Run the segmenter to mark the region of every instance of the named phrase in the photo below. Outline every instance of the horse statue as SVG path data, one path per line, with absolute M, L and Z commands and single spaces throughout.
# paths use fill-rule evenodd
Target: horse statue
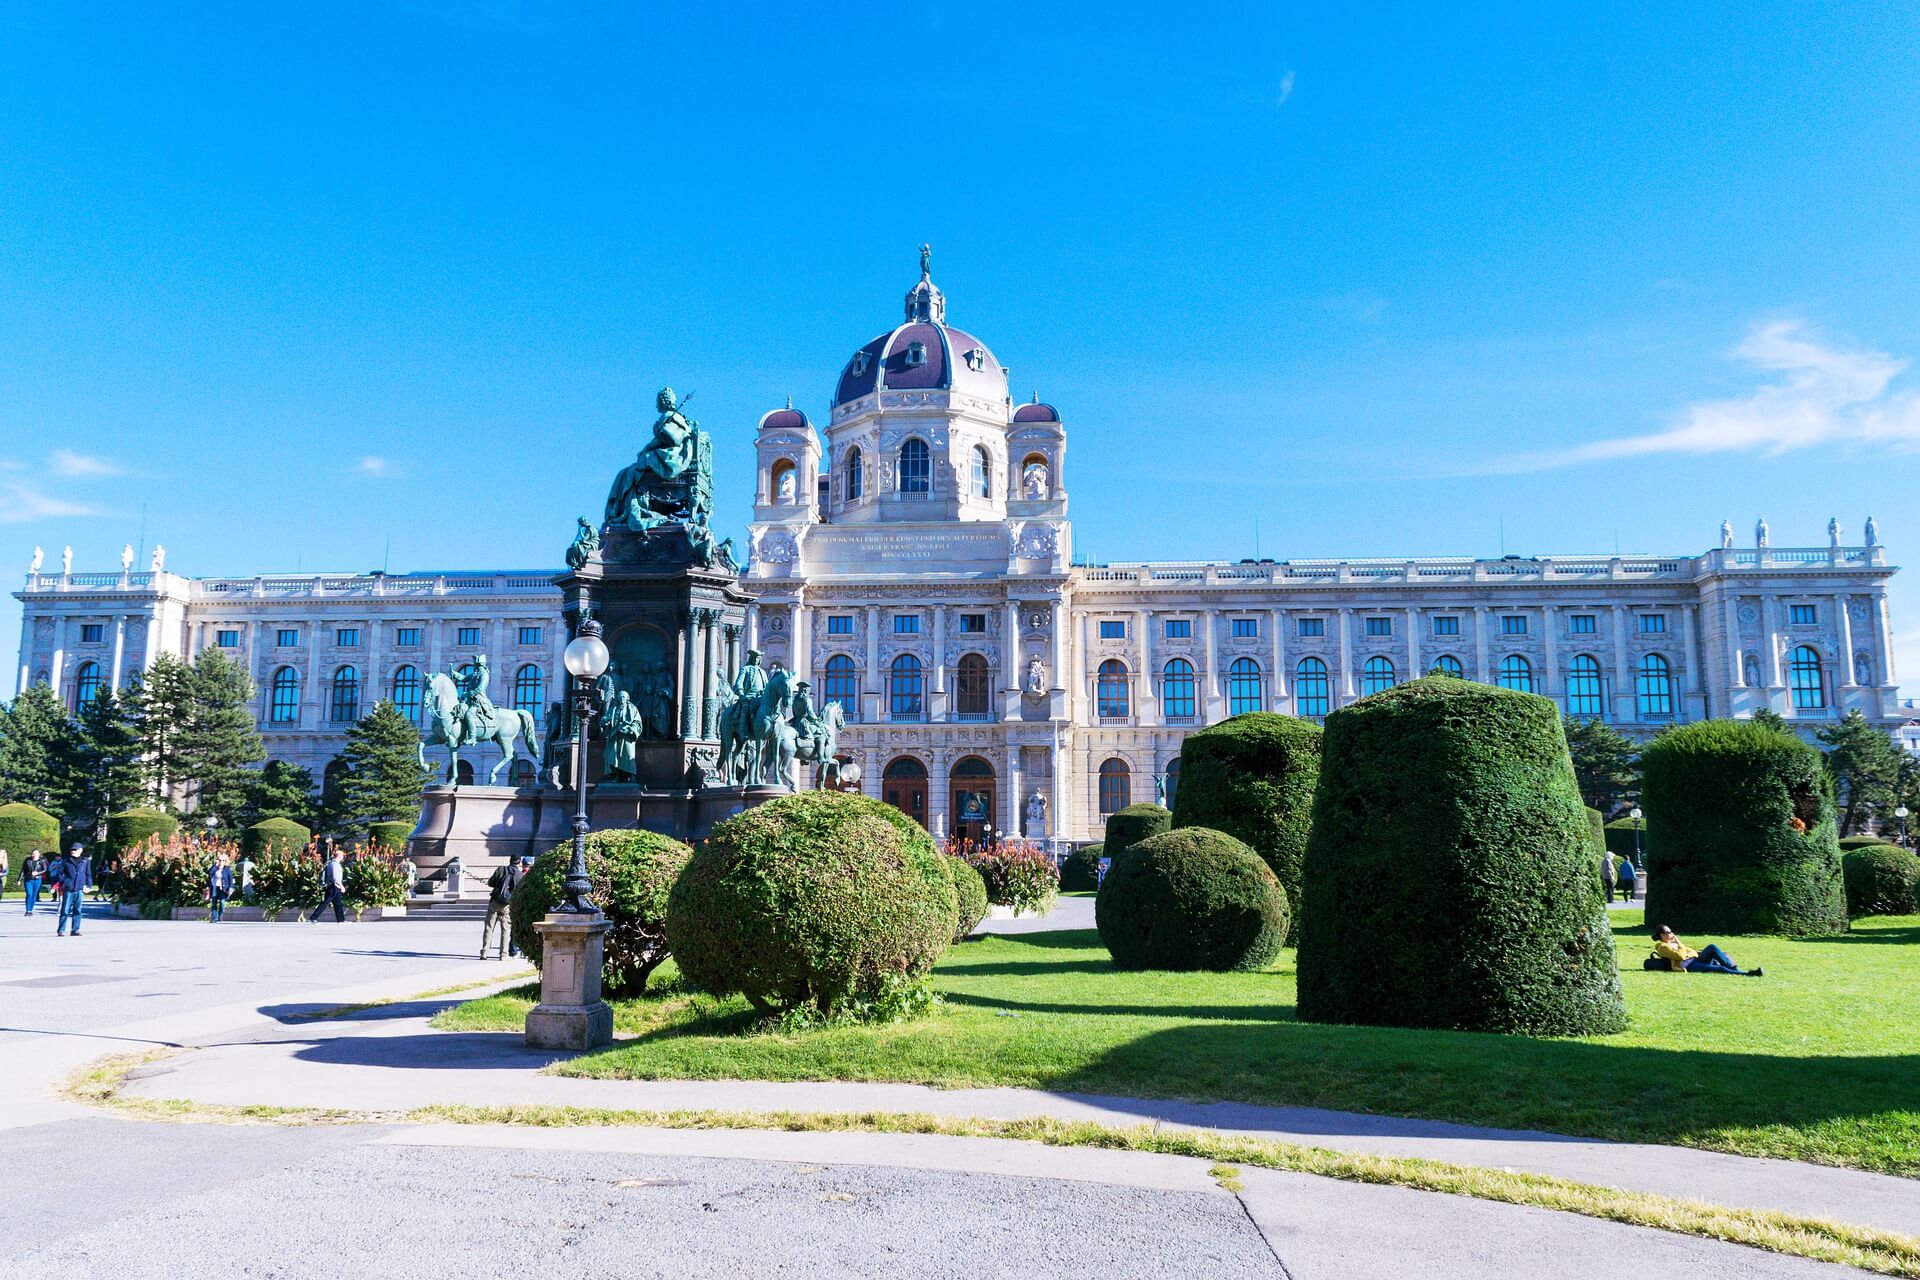
M 813 722 L 802 730 L 811 735 L 798 737 L 795 758 L 801 763 L 819 765 L 819 789 L 836 788 L 840 783 L 841 764 L 836 756 L 838 739 L 846 724 L 843 708 L 839 701 L 828 702 Z
M 524 739 L 528 755 L 537 771 L 539 765 L 539 750 L 535 724 L 530 713 L 523 710 L 495 710 L 492 733 L 469 738 L 467 734 L 467 718 L 461 714 L 460 687 L 449 673 L 433 672 L 426 676 L 426 706 L 429 731 L 427 743 L 446 746 L 450 752 L 446 783 L 456 783 L 459 752 L 464 747 L 488 741 L 499 747 L 503 757 L 489 773 L 488 785 L 494 785 L 499 775 L 514 760 L 517 744 Z M 422 769 L 427 766 L 423 742 L 418 749 Z
M 796 757 L 798 735 L 790 722 L 793 708 L 793 687 L 790 673 L 783 669 L 773 670 L 761 692 L 728 703 L 718 717 L 719 754 L 718 772 L 733 785 L 763 785 L 771 778 L 792 789 L 791 767 Z

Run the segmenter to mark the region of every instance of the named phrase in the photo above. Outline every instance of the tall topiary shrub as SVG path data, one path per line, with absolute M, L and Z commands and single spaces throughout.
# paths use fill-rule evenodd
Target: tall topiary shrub
M 686 980 L 714 994 L 741 993 L 763 1013 L 810 1006 L 821 1015 L 895 1016 L 952 938 L 957 916 L 953 877 L 925 831 L 894 807 L 856 794 L 815 791 L 777 798 L 723 821 L 694 855 L 672 891 L 667 920 L 667 942 Z
M 1173 814 L 1174 828 L 1203 827 L 1231 834 L 1253 848 L 1274 872 L 1288 898 L 1292 919 L 1289 941 L 1294 941 L 1304 913 L 1301 892 L 1301 866 L 1312 818 L 1314 794 L 1321 767 L 1323 731 L 1313 722 L 1266 711 L 1238 715 L 1187 737 L 1181 747 L 1181 773 Z
M 1169 830 L 1172 825 L 1172 813 L 1156 803 L 1135 803 L 1127 806 L 1110 815 L 1106 820 L 1103 854 L 1117 863 L 1130 848 L 1141 841 Z
M 1229 835 L 1203 828 L 1183 828 L 1154 835 L 1132 846 L 1127 855 L 1113 863 L 1096 899 L 1096 925 L 1117 969 L 1248 971 L 1262 969 L 1279 954 L 1288 927 L 1288 905 L 1272 871 L 1249 846 Z
M 1854 918 L 1882 915 L 1908 915 L 1917 912 L 1916 882 L 1920 880 L 1920 859 L 1907 850 L 1891 844 L 1871 844 L 1848 850 L 1841 855 L 1848 914 Z
M 370 844 L 397 854 L 404 853 L 414 828 L 415 822 L 397 821 L 379 821 L 371 823 L 368 828 Z
M 956 921 L 953 938 L 956 944 L 971 935 L 988 914 L 990 904 L 985 883 L 979 872 L 966 860 L 955 855 L 946 854 L 947 866 L 953 878 L 956 900 Z
M 1815 935 L 1846 932 L 1847 913 L 1831 789 L 1819 751 L 1793 733 L 1753 721 L 1712 720 L 1676 727 L 1650 741 L 1642 753 L 1644 776 L 1643 806 L 1647 815 L 1647 919 L 1668 923 L 1681 933 Z
M 153 837 L 163 844 L 172 840 L 178 829 L 178 821 L 169 814 L 153 808 L 138 807 L 108 816 L 107 823 L 107 852 L 112 855 L 140 846 Z
M 691 851 L 687 845 L 652 831 L 621 829 L 589 833 L 586 862 L 592 903 L 606 916 L 610 927 L 604 941 L 602 973 L 603 992 L 618 999 L 643 994 L 651 974 L 668 956 L 666 921 L 672 887 L 689 862 Z M 543 960 L 543 944 L 534 926 L 564 899 L 564 883 L 573 848 L 570 840 L 542 853 L 518 886 L 511 904 L 511 925 L 517 945 L 537 967 Z
M 1065 892 L 1089 892 L 1098 888 L 1099 881 L 1098 868 L 1099 859 L 1104 856 L 1104 842 L 1095 842 L 1076 849 L 1062 860 L 1060 867 L 1060 891 Z
M 292 857 L 300 855 L 312 841 L 312 833 L 308 828 L 288 818 L 277 817 L 265 819 L 246 828 L 241 832 L 240 845 L 243 852 L 256 858 L 268 854 Z
M 28 803 L 14 802 L 0 805 L 0 848 L 8 852 L 9 868 L 4 887 L 9 890 L 19 886 L 21 870 L 28 855 L 38 849 L 49 862 L 59 852 L 60 824 L 54 816 Z
M 1586 819 L 1557 709 L 1542 697 L 1442 676 L 1420 678 L 1330 714 L 1306 857 L 1299 942 L 1298 1010 L 1303 1020 L 1558 1035 L 1610 1033 L 1626 1026 L 1614 948 Z

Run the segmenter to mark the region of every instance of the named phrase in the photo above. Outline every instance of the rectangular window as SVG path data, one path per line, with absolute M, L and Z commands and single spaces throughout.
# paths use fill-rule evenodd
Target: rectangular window
M 1259 636 L 1258 618 L 1235 618 L 1230 620 L 1230 638 L 1242 639 L 1255 638 Z
M 1170 639 L 1190 639 L 1192 634 L 1192 624 L 1190 619 L 1178 618 L 1165 620 L 1164 629 L 1164 637 Z
M 1814 625 L 1818 622 L 1817 606 L 1810 604 L 1795 604 L 1789 606 L 1789 620 L 1791 625 Z
M 1303 638 L 1318 637 L 1324 636 L 1324 619 L 1316 617 L 1306 617 L 1298 619 L 1298 635 Z
M 416 627 L 402 627 L 397 629 L 396 634 L 397 645 L 405 647 L 418 647 L 421 642 L 421 630 Z
M 464 647 L 478 646 L 481 642 L 481 629 L 477 627 L 460 627 L 457 631 L 457 644 Z
M 1657 634 L 1666 632 L 1666 619 L 1664 614 L 1641 614 L 1639 618 L 1639 631 L 1643 634 Z
M 340 647 L 357 647 L 359 643 L 359 628 L 338 628 L 336 632 L 336 644 Z
M 1501 634 L 1511 636 L 1524 635 L 1528 634 L 1527 618 L 1523 615 L 1506 615 L 1501 618 Z
M 893 634 L 902 635 L 918 634 L 920 630 L 920 617 L 916 614 L 902 614 L 893 616 Z
M 1456 637 L 1460 635 L 1460 618 L 1456 616 L 1434 616 L 1433 621 L 1433 635 L 1437 637 L 1449 636 Z
M 522 626 L 518 628 L 519 644 L 525 646 L 536 646 L 542 643 L 543 628 L 539 626 Z
M 1126 635 L 1126 624 L 1124 620 L 1104 620 L 1099 623 L 1099 639 L 1124 639 Z
M 277 634 L 277 646 L 283 648 L 292 648 L 298 646 L 299 640 L 297 629 L 278 629 Z
M 223 629 L 216 632 L 216 644 L 218 648 L 230 649 L 239 648 L 239 632 L 235 630 L 229 630 Z
M 849 615 L 828 615 L 826 629 L 827 635 L 853 635 L 853 617 Z
M 98 643 L 103 640 L 104 624 L 81 624 L 81 642 L 86 643 Z
M 1366 617 L 1365 622 L 1365 634 L 1370 637 L 1389 637 L 1393 634 L 1392 621 L 1391 617 Z
M 1570 634 L 1577 635 L 1591 635 L 1596 634 L 1596 616 L 1591 614 L 1575 614 L 1570 616 Z
M 982 613 L 967 613 L 960 616 L 960 631 L 964 634 L 984 634 L 987 629 L 987 616 Z

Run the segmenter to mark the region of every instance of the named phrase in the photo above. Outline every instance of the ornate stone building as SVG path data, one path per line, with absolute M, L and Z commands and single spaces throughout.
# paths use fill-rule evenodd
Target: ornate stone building
M 1569 714 L 1600 717 L 1642 736 L 1672 722 L 1772 709 L 1810 730 L 1856 707 L 1891 730 L 1911 717 L 1897 702 L 1885 590 L 1893 570 L 1869 525 L 1864 545 L 1843 545 L 1836 525 L 1822 548 L 1773 548 L 1764 525 L 1745 549 L 1723 525 L 1718 547 L 1694 556 L 1072 564 L 1064 423 L 1049 404 L 1012 402 L 1004 367 L 980 340 L 952 325 L 924 260 L 901 322 L 856 349 L 840 372 L 824 428 L 790 405 L 764 415 L 757 428 L 748 639 L 847 711 L 841 750 L 861 764 L 864 790 L 892 801 L 937 831 L 984 837 L 990 830 L 1095 839 L 1107 811 L 1177 789 L 1180 742 L 1193 729 L 1254 708 L 1314 717 L 1433 667 L 1550 696 Z M 258 716 L 272 753 L 322 770 L 339 751 L 346 728 L 378 696 L 418 707 L 417 676 L 488 653 L 498 703 L 539 709 L 559 695 L 560 599 L 551 571 L 195 579 L 132 572 L 28 574 L 18 681 L 48 681 L 73 705 L 164 653 L 229 648 L 259 684 Z

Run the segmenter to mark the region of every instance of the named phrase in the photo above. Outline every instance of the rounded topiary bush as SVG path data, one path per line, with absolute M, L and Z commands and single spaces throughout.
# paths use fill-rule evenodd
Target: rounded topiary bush
M 1104 856 L 1104 842 L 1095 842 L 1076 849 L 1062 860 L 1060 870 L 1060 888 L 1062 892 L 1089 892 L 1098 888 L 1099 880 L 1098 867 L 1099 859 Z
M 1297 932 L 1302 912 L 1301 867 L 1312 817 L 1313 798 L 1321 766 L 1323 730 L 1313 722 L 1270 712 L 1256 712 L 1238 715 L 1187 737 L 1181 747 L 1181 771 L 1173 813 L 1174 828 L 1201 827 L 1227 832 L 1252 847 L 1273 870 L 1287 896 L 1291 914 L 1290 935 Z
M 0 849 L 7 850 L 9 867 L 4 888 L 11 889 L 18 887 L 26 858 L 38 849 L 49 862 L 59 852 L 60 826 L 58 819 L 33 805 L 21 802 L 0 805 Z
M 1879 915 L 1908 915 L 1920 910 L 1916 895 L 1916 885 L 1920 880 L 1920 859 L 1907 850 L 1891 844 L 1874 844 L 1848 850 L 1841 856 L 1848 914 L 1855 918 Z
M 1857 835 L 1839 838 L 1838 847 L 1843 851 L 1880 845 L 1894 846 L 1894 842 L 1884 837 L 1872 835 Z
M 671 889 L 692 855 L 688 846 L 666 836 L 643 830 L 604 830 L 587 835 L 586 862 L 591 902 L 605 914 L 610 927 L 603 942 L 602 991 L 615 998 L 641 995 L 653 970 L 668 956 L 666 921 Z M 573 851 L 570 840 L 541 854 L 519 884 L 511 903 L 511 925 L 517 945 L 537 967 L 543 958 L 542 939 L 533 926 L 564 900 L 564 882 Z
M 1675 727 L 1651 740 L 1642 752 L 1643 804 L 1648 818 L 1646 919 L 1664 921 L 1683 934 L 1772 934 L 1799 936 L 1843 933 L 1847 928 L 1846 898 L 1836 837 L 1833 797 L 1820 752 L 1791 732 L 1749 720 L 1711 720 Z
M 1279 953 L 1288 928 L 1288 904 L 1271 869 L 1249 846 L 1230 835 L 1204 828 L 1183 828 L 1148 837 L 1113 863 L 1096 899 L 1096 925 L 1117 969 L 1247 971 L 1265 968 Z
M 1557 709 L 1543 697 L 1442 676 L 1422 678 L 1369 697 L 1330 715 L 1303 874 L 1304 899 L 1298 941 L 1298 1011 L 1308 1021 L 1563 1035 L 1613 1033 L 1626 1025 L 1615 952 L 1585 816 Z
M 402 821 L 384 821 L 371 823 L 368 829 L 369 844 L 396 853 L 404 853 L 414 828 L 415 823 Z
M 954 933 L 957 913 L 953 878 L 926 832 L 894 807 L 854 793 L 808 792 L 778 798 L 721 822 L 693 857 L 673 890 L 668 915 L 667 941 L 683 975 L 691 984 L 715 994 L 740 993 L 763 1013 L 810 1004 L 822 1014 L 843 1013 L 852 1003 L 887 1002 L 923 979 Z
M 111 855 L 137 847 L 151 839 L 156 839 L 163 844 L 170 842 L 178 830 L 178 821 L 169 814 L 153 808 L 138 807 L 108 816 L 106 848 Z
M 284 817 L 275 817 L 262 820 L 241 831 L 240 845 L 243 852 L 256 857 L 266 854 L 297 856 L 311 843 L 312 833 L 306 826 Z
M 985 883 L 979 872 L 965 860 L 953 855 L 943 855 L 953 879 L 956 899 L 956 922 L 952 940 L 957 943 L 970 936 L 988 914 L 990 904 Z
M 1169 830 L 1172 825 L 1172 812 L 1157 804 L 1149 803 L 1135 803 L 1122 808 L 1107 817 L 1105 826 L 1104 855 L 1118 862 L 1130 848 L 1141 841 Z
M 1630 818 L 1621 818 L 1605 823 L 1603 830 L 1603 840 L 1606 851 L 1618 856 L 1637 859 L 1644 856 L 1646 844 L 1646 827 L 1644 818 L 1637 822 Z

